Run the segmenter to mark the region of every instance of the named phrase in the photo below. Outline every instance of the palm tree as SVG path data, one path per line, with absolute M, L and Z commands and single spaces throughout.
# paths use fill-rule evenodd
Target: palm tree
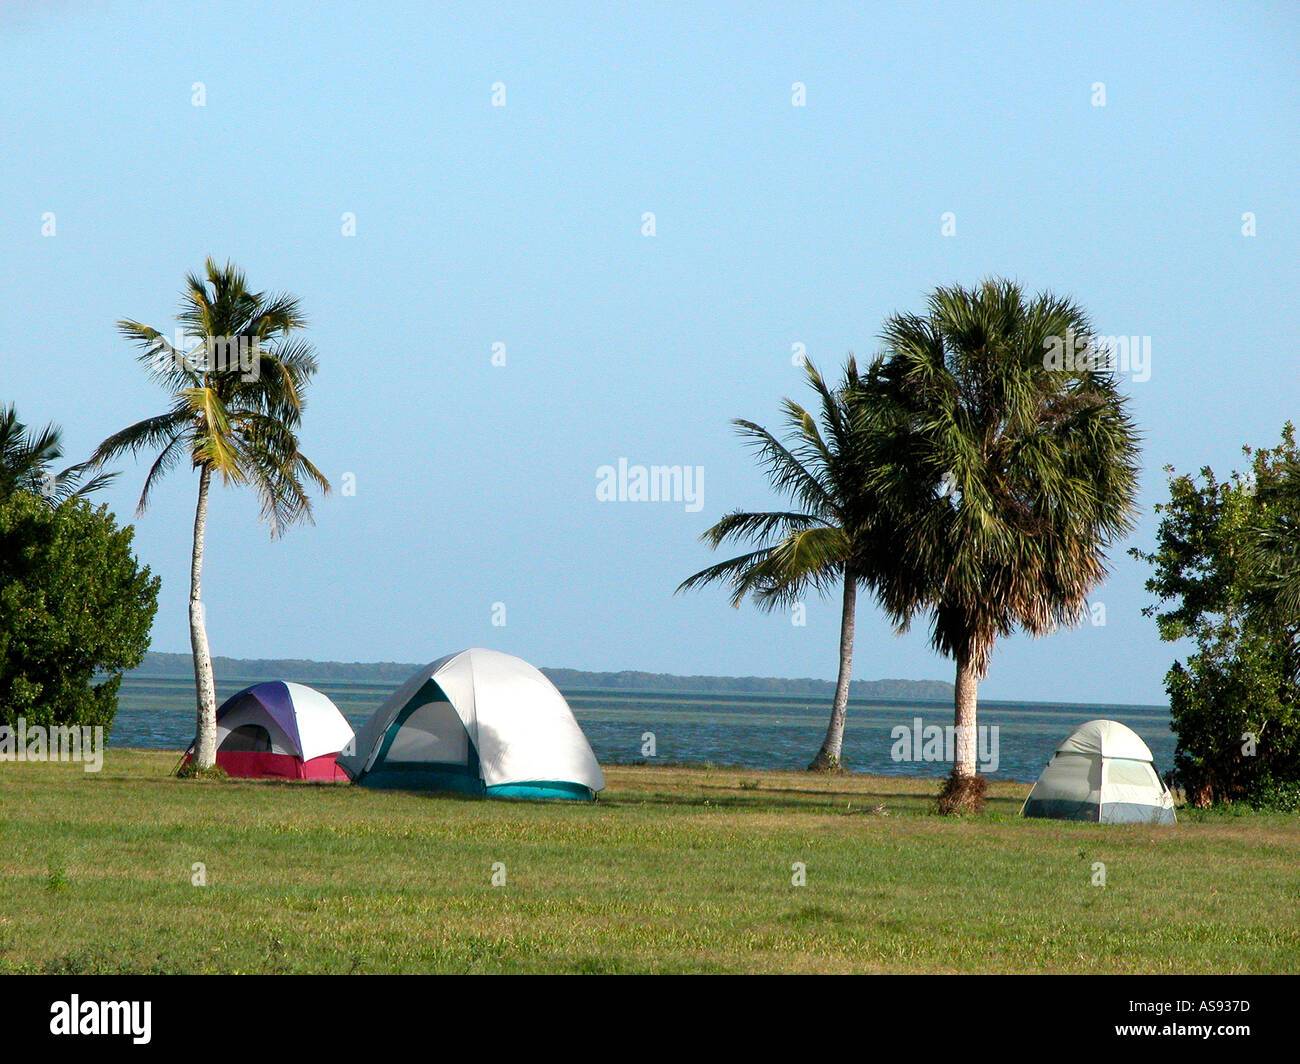
M 25 490 L 40 496 L 55 506 L 72 497 L 82 497 L 103 487 L 116 477 L 117 473 L 102 473 L 85 480 L 88 463 L 74 465 L 56 473 L 51 468 L 63 456 L 62 429 L 53 423 L 38 431 L 31 429 L 18 419 L 15 405 L 0 406 L 0 500 L 17 490 Z
M 730 513 L 700 536 L 715 549 L 727 542 L 750 542 L 756 549 L 699 571 L 680 584 L 678 592 L 717 582 L 731 585 L 733 606 L 738 607 L 748 595 L 765 611 L 793 604 L 810 590 L 821 595 L 839 588 L 842 598 L 838 676 L 826 735 L 809 770 L 839 771 L 853 655 L 856 597 L 859 584 L 869 584 L 880 553 L 870 513 L 863 506 L 864 461 L 871 450 L 860 434 L 859 419 L 849 401 L 861 386 L 855 361 L 849 357 L 841 386 L 831 389 L 811 363 L 805 373 L 821 404 L 818 418 L 792 399 L 782 401 L 789 442 L 783 443 L 763 427 L 741 418 L 733 422 L 742 437 L 751 445 L 771 485 L 797 507 L 789 511 Z
M 1287 425 L 1285 445 L 1290 452 L 1278 465 L 1258 491 L 1257 502 L 1261 512 L 1249 529 L 1250 538 L 1243 555 L 1253 587 L 1249 604 L 1262 610 L 1267 625 L 1277 633 L 1285 648 L 1287 668 L 1292 681 L 1300 684 L 1300 460 L 1295 453 L 1292 427 Z
M 1248 560 L 1254 568 L 1260 594 L 1276 611 L 1281 622 L 1292 627 L 1300 626 L 1300 459 L 1292 456 L 1281 464 L 1276 480 L 1260 493 L 1260 502 L 1268 508 L 1269 516 L 1265 523 L 1254 529 L 1255 541 L 1248 553 Z
M 292 335 L 307 324 L 294 296 L 249 291 L 244 274 L 229 263 L 221 268 L 209 257 L 202 275 L 188 274 L 177 319 L 183 335 L 199 341 L 188 351 L 174 346 L 157 330 L 128 319 L 118 322 L 119 332 L 142 348 L 139 358 L 173 399 L 167 412 L 138 422 L 104 440 L 90 460 L 97 466 L 125 453 L 157 452 L 143 485 L 137 512 L 143 514 L 156 481 L 183 459 L 199 474 L 198 495 L 195 513 L 190 577 L 189 620 L 197 696 L 195 765 L 203 770 L 215 764 L 215 689 L 201 598 L 201 579 L 209 489 L 214 474 L 226 485 L 252 486 L 261 501 L 261 515 L 275 538 L 298 520 L 311 520 L 310 483 L 328 494 L 329 482 L 300 451 L 298 437 L 306 389 L 318 366 L 311 344 Z
M 994 279 L 974 289 L 939 288 L 929 297 L 926 315 L 894 315 L 883 329 L 884 351 L 864 380 L 859 396 L 881 434 L 891 439 L 870 469 L 866 490 L 894 526 L 895 555 L 877 588 L 882 604 L 902 630 L 922 612 L 929 615 L 932 645 L 956 663 L 954 764 L 943 807 L 949 812 L 978 807 L 982 787 L 976 779 L 977 691 L 996 641 L 1019 627 L 1036 636 L 1082 620 L 1089 593 L 1107 573 L 1106 549 L 1134 523 L 1139 439 L 1113 372 L 1100 352 L 1055 364 L 1048 355 L 1093 333 L 1085 312 L 1071 301 L 1046 293 L 1029 300 L 1016 283 Z

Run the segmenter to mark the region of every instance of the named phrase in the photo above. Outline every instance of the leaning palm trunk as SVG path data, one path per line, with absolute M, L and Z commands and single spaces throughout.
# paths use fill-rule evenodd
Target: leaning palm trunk
M 808 767 L 813 771 L 838 771 L 842 766 L 842 749 L 851 674 L 855 625 L 856 579 L 850 574 L 845 575 L 839 656 L 839 668 L 831 715 L 825 737 L 817 755 Z
M 792 400 L 783 401 L 790 434 L 787 443 L 752 421 L 734 422 L 754 448 L 771 484 L 794 502 L 795 510 L 767 512 L 732 511 L 700 537 L 715 548 L 727 541 L 749 541 L 760 548 L 711 566 L 691 576 L 678 587 L 679 591 L 715 582 L 725 582 L 732 587 L 732 606 L 738 606 L 750 594 L 765 610 L 795 603 L 808 591 L 831 591 L 839 578 L 844 580 L 838 675 L 831 716 L 821 748 L 809 766 L 810 771 L 839 771 L 852 667 L 855 601 L 858 582 L 872 589 L 879 580 L 877 557 L 893 544 L 861 515 L 874 511 L 863 497 L 870 470 L 864 458 L 877 434 L 868 432 L 854 396 L 863 384 L 851 355 L 845 366 L 843 383 L 832 389 L 810 363 L 805 366 L 807 378 L 821 400 L 820 419 Z
M 201 576 L 204 548 L 207 506 L 210 481 L 210 469 L 205 465 L 201 470 L 194 525 L 189 605 L 189 618 L 196 690 L 197 710 L 194 764 L 200 769 L 210 769 L 215 763 L 216 729 L 216 705 L 214 680 L 201 596 Z

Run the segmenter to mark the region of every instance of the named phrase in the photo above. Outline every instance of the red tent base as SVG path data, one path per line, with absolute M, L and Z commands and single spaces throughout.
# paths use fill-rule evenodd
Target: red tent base
M 305 762 L 293 755 L 264 752 L 237 752 L 217 751 L 216 764 L 231 777 L 244 778 L 334 781 L 347 782 L 349 778 L 336 762 L 336 754 L 323 755 Z

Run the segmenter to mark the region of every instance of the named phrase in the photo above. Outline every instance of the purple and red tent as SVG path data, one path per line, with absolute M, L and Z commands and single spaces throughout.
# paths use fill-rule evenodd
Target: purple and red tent
M 231 776 L 245 778 L 272 778 L 310 780 L 345 780 L 349 778 L 337 764 L 335 758 L 353 740 L 353 730 L 330 698 L 306 685 L 280 681 L 266 681 L 250 686 L 227 699 L 217 710 L 216 764 Z M 187 759 L 194 753 L 191 745 Z

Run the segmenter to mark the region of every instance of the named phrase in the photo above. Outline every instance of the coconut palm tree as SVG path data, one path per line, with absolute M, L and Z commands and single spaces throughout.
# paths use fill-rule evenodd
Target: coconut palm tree
M 275 538 L 296 521 L 311 519 L 310 485 L 328 493 L 328 480 L 300 451 L 298 436 L 306 389 L 318 366 L 311 344 L 294 335 L 307 324 L 295 297 L 249 291 L 244 274 L 230 263 L 221 268 L 209 257 L 202 275 L 191 273 L 186 279 L 177 320 L 181 336 L 197 341 L 190 349 L 185 338 L 174 346 L 157 330 L 130 319 L 118 322 L 119 331 L 142 350 L 138 357 L 173 400 L 166 412 L 135 423 L 105 440 L 90 459 L 95 465 L 144 450 L 157 451 L 143 485 L 137 511 L 143 514 L 155 483 L 182 460 L 198 473 L 198 492 L 193 529 L 189 605 L 189 620 L 197 696 L 195 765 L 202 770 L 215 764 L 215 688 L 201 597 L 201 581 L 209 491 L 214 475 L 227 485 L 252 487 L 260 499 L 261 515 Z
M 881 436 L 883 460 L 870 464 L 865 491 L 894 525 L 895 555 L 876 588 L 882 604 L 902 630 L 918 615 L 928 615 L 933 647 L 955 660 L 955 758 L 942 804 L 947 812 L 977 807 L 982 787 L 976 779 L 977 691 L 996 641 L 1020 628 L 1036 636 L 1082 620 L 1089 594 L 1107 572 L 1106 549 L 1133 526 L 1137 483 L 1138 437 L 1104 350 L 1071 350 L 1092 332 L 1087 316 L 1074 302 L 1047 293 L 1028 299 L 1015 282 L 993 279 L 974 289 L 938 288 L 928 299 L 927 313 L 894 315 L 883 326 L 884 353 L 863 380 L 858 398 Z
M 841 768 L 843 736 L 852 666 L 857 591 L 880 563 L 880 548 L 861 488 L 865 480 L 864 462 L 870 450 L 849 400 L 861 385 L 855 360 L 848 358 L 842 383 L 832 390 L 812 364 L 806 366 L 807 381 L 817 395 L 820 408 L 816 417 L 793 399 L 783 400 L 784 419 L 789 430 L 786 443 L 755 422 L 739 419 L 732 423 L 751 446 L 772 487 L 792 500 L 795 510 L 764 512 L 732 511 L 700 536 L 715 549 L 729 542 L 749 542 L 755 550 L 705 568 L 681 582 L 678 592 L 718 582 L 731 586 L 733 607 L 749 596 L 765 611 L 793 604 L 810 591 L 821 594 L 839 590 L 842 598 L 838 674 L 826 735 L 809 770 L 834 771 Z
M 57 505 L 69 498 L 82 497 L 103 487 L 116 477 L 117 473 L 101 473 L 86 479 L 87 463 L 77 464 L 56 473 L 51 467 L 63 456 L 62 431 L 58 425 L 50 424 L 38 431 L 30 428 L 18 419 L 15 405 L 0 406 L 0 499 L 17 490 L 24 490 L 39 495 L 52 505 Z

